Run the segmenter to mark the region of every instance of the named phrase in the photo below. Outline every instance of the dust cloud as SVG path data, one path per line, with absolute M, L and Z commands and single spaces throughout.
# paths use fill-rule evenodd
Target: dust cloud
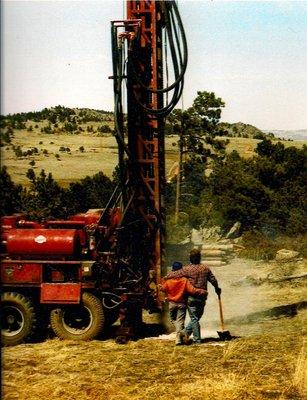
M 258 285 L 250 282 L 248 277 L 266 277 L 269 273 L 278 274 L 279 266 L 264 262 L 249 260 L 235 257 L 228 265 L 210 268 L 217 279 L 222 290 L 222 296 L 221 294 L 225 326 L 225 330 L 231 329 L 231 335 L 238 336 L 258 333 L 263 328 L 258 325 L 247 324 L 241 323 L 249 316 L 264 312 L 278 306 L 286 305 L 296 301 L 302 300 L 299 289 L 292 292 L 281 288 L 277 285 L 272 285 L 268 281 Z M 208 297 L 205 308 L 204 314 L 201 320 L 202 338 L 217 337 L 217 331 L 221 331 L 218 300 L 217 296 L 212 285 L 208 282 Z M 188 264 L 188 256 L 190 248 L 179 248 L 168 250 L 168 266 L 175 260 Z M 186 321 L 190 321 L 188 315 Z

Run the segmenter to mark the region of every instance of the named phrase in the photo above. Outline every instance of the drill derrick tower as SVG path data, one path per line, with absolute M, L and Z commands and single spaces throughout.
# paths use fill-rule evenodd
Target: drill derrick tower
M 166 116 L 174 108 L 180 97 L 183 87 L 183 78 L 187 62 L 187 48 L 183 27 L 175 1 L 127 1 L 127 20 L 113 21 L 111 25 L 115 111 L 115 134 L 118 145 L 118 185 L 105 207 L 75 214 L 63 220 L 47 219 L 41 222 L 27 220 L 27 214 L 15 214 L 1 218 L 2 227 L 0 245 L 1 262 L 0 271 L 2 288 L 1 299 L 1 340 L 4 345 L 15 345 L 26 341 L 49 324 L 59 339 L 88 340 L 99 337 L 105 328 L 120 318 L 119 340 L 124 342 L 128 339 L 139 335 L 142 324 L 142 309 L 162 312 L 163 302 L 158 289 L 163 268 L 165 233 L 163 194 L 165 182 L 164 126 Z M 169 48 L 173 66 L 173 84 L 168 84 L 166 48 Z M 126 103 L 124 112 L 124 98 Z
M 119 265 L 124 257 L 140 283 L 136 293 L 147 293 L 145 306 L 153 311 L 162 308 L 161 298 L 158 286 L 164 265 L 165 223 L 165 213 L 163 197 L 165 182 L 165 150 L 164 132 L 165 118 L 177 104 L 183 90 L 183 78 L 187 63 L 187 46 L 183 28 L 176 3 L 172 1 L 127 1 L 127 20 L 112 22 L 112 40 L 115 106 L 115 124 L 119 153 L 119 174 L 121 183 L 123 216 L 122 221 L 123 231 L 119 231 L 117 251 Z M 166 75 L 164 70 L 168 70 L 165 46 L 169 46 L 172 58 L 174 82 L 170 85 L 165 85 Z M 122 101 L 123 97 L 123 81 L 126 85 L 127 111 L 127 123 L 125 127 Z M 171 100 L 166 104 L 165 100 L 170 92 Z M 134 303 L 132 308 L 137 309 Z

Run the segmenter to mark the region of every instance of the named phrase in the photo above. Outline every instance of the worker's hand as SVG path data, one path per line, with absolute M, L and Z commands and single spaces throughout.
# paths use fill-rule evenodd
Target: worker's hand
M 158 290 L 163 291 L 164 291 L 164 288 L 162 284 L 158 284 Z
M 221 294 L 221 290 L 222 292 L 221 288 L 217 287 L 215 287 L 215 291 L 218 296 L 222 295 Z

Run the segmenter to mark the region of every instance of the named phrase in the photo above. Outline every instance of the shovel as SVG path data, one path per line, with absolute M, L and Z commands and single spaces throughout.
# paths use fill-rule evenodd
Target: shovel
M 232 337 L 229 331 L 226 331 L 224 328 L 224 322 L 222 306 L 221 297 L 222 296 L 218 295 L 219 309 L 221 324 L 221 331 L 217 331 L 217 332 L 219 336 L 220 340 L 231 340 L 232 338 Z

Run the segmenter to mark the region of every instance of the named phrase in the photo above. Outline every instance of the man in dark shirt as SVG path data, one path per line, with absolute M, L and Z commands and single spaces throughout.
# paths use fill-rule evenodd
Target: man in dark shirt
M 207 282 L 209 281 L 214 287 L 218 296 L 221 292 L 221 290 L 215 277 L 208 267 L 200 263 L 201 257 L 201 252 L 197 249 L 193 249 L 190 253 L 190 264 L 177 271 L 173 271 L 169 272 L 165 279 L 185 277 L 189 279 L 190 283 L 196 288 L 201 288 L 207 291 Z M 200 320 L 203 314 L 206 301 L 206 297 L 204 297 L 189 295 L 187 303 L 187 307 L 190 318 L 190 322 L 182 332 L 182 336 L 189 337 L 193 332 L 193 343 L 197 344 L 201 344 L 201 337 L 199 320 Z

